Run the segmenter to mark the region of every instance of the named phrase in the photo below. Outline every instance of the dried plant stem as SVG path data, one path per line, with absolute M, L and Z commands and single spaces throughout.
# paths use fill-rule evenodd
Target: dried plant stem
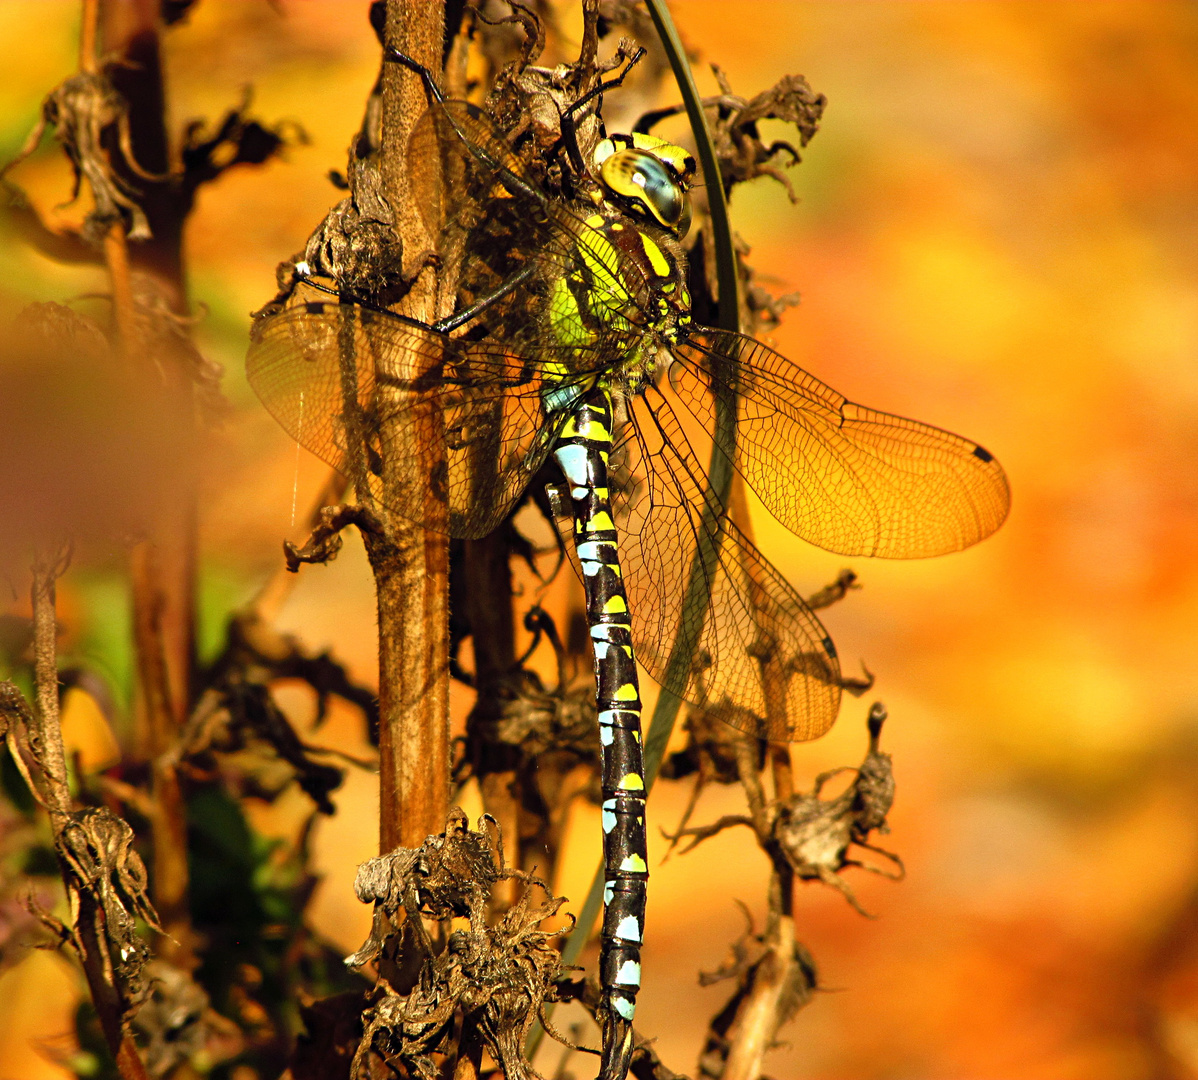
M 153 813 L 151 817 L 154 855 L 153 898 L 166 933 L 159 947 L 166 957 L 186 968 L 194 966 L 189 915 L 185 804 L 170 753 L 189 707 L 194 656 L 195 509 L 193 492 L 182 483 L 172 504 L 164 508 L 149 537 L 138 543 L 131 554 L 133 628 L 143 726 L 143 752 L 152 762 Z M 139 92 L 126 94 L 135 149 L 149 168 L 163 174 L 167 168 L 161 68 L 158 62 L 156 6 L 139 0 L 130 4 L 85 0 L 80 67 L 96 67 L 96 22 L 101 23 L 103 51 L 128 60 L 131 86 Z M 134 295 L 132 260 L 124 223 L 117 220 L 104 235 L 103 250 L 111 285 L 114 317 L 123 354 L 130 359 L 140 355 L 138 313 Z M 155 268 L 171 296 L 182 298 L 182 279 L 169 268 L 179 268 L 178 240 L 179 230 L 166 221 L 162 202 L 152 218 L 155 236 L 137 256 Z M 185 373 L 170 371 L 165 392 L 178 398 L 180 416 L 189 417 L 190 385 Z
M 770 744 L 769 757 L 774 784 L 774 798 L 780 802 L 790 799 L 794 793 L 793 767 L 789 744 Z
M 162 576 L 154 561 L 159 552 L 155 542 L 146 539 L 135 546 L 131 559 L 134 616 L 133 625 L 139 684 L 147 737 L 145 749 L 152 764 L 152 812 L 150 816 L 153 850 L 152 896 L 166 934 L 158 947 L 164 956 L 183 967 L 192 967 L 193 955 L 188 904 L 187 822 L 185 804 L 171 752 L 181 723 L 180 713 L 185 703 L 172 701 L 163 616 L 168 604 Z
M 757 1080 L 762 1074 L 764 1055 L 775 1043 L 783 1017 L 788 1018 L 793 1008 L 788 1008 L 788 1001 L 793 1001 L 797 981 L 803 976 L 797 961 L 797 952 L 793 917 L 771 915 L 765 938 L 766 955 L 755 968 L 752 987 L 739 1009 L 736 1030 L 730 1045 L 721 1080 Z M 771 886 L 771 901 L 778 899 L 778 882 L 776 877 Z
M 380 851 L 387 852 L 398 846 L 418 847 L 425 837 L 443 830 L 449 795 L 448 658 L 448 539 L 437 527 L 439 513 L 444 513 L 426 481 L 444 450 L 440 414 L 431 406 L 416 422 L 398 426 L 405 436 L 383 430 L 380 435 L 388 451 L 384 465 L 384 505 L 424 506 L 423 527 L 390 514 L 385 538 L 365 537 L 376 581 L 380 664 Z M 401 64 L 383 64 L 381 162 L 386 194 L 396 212 L 396 227 L 405 257 L 431 246 L 410 194 L 407 147 L 412 127 L 427 105 L 421 80 Z M 387 0 L 384 41 L 435 71 L 440 70 L 444 13 L 442 3 L 410 4 Z M 435 319 L 437 283 L 431 265 L 423 270 L 405 299 L 402 313 L 427 322 Z M 403 372 L 403 379 L 427 373 Z M 412 470 L 412 461 L 421 461 L 421 469 Z
M 80 44 L 79 67 L 82 72 L 89 73 L 94 72 L 97 68 L 97 31 L 99 16 L 99 0 L 83 0 L 80 36 Z
M 115 1053 L 115 1061 L 122 1080 L 149 1080 L 149 1075 L 137 1051 L 131 1035 L 125 1034 L 122 1038 L 120 1044 Z
M 70 553 L 64 550 L 50 560 L 39 556 L 34 565 L 31 592 L 33 624 L 34 674 L 34 728 L 30 732 L 30 741 L 43 777 L 43 797 L 57 839 L 70 813 L 72 802 L 69 788 L 65 752 L 61 736 L 56 648 L 57 627 L 56 616 L 56 581 L 65 568 Z
M 103 239 L 104 258 L 109 274 L 115 320 L 119 331 L 122 345 L 127 349 L 133 338 L 135 323 L 135 313 L 130 279 L 127 240 L 123 223 L 117 221 L 109 229 Z M 100 0 L 83 0 L 80 38 L 79 67 L 82 72 L 93 73 L 97 71 L 97 38 L 100 13 Z
M 722 1080 L 755 1080 L 761 1073 L 764 1055 L 775 1042 L 780 1027 L 793 1015 L 793 1000 L 798 988 L 805 988 L 805 972 L 800 969 L 793 914 L 795 876 L 785 859 L 774 854 L 764 794 L 756 766 L 756 756 L 748 738 L 737 742 L 738 769 L 761 847 L 771 854 L 772 867 L 767 928 L 763 944 L 767 953 L 755 972 L 750 991 L 737 1010 L 737 1022 L 730 1042 Z M 789 744 L 772 744 L 766 757 L 772 773 L 775 800 L 788 799 L 794 792 L 792 761 Z M 784 716 L 768 715 L 785 708 L 785 692 L 778 687 L 777 665 L 766 661 L 763 667 L 768 722 L 773 730 L 784 730 Z M 731 485 L 729 516 L 751 542 L 753 536 L 743 480 L 737 473 Z M 755 592 L 756 582 L 750 581 L 750 590 Z
M 31 593 L 34 639 L 34 701 L 28 740 L 41 774 L 41 797 L 49 813 L 56 844 L 61 853 L 62 832 L 70 820 L 72 806 L 60 720 L 56 643 L 56 582 L 70 560 L 70 547 L 65 545 L 51 557 L 39 556 L 34 563 Z M 72 889 L 72 877 L 63 863 L 63 875 L 75 919 L 74 931 L 91 996 L 106 1040 L 124 1080 L 147 1080 L 147 1073 L 130 1037 L 123 1029 L 120 995 L 109 967 L 104 962 L 106 948 L 94 919 L 87 917 L 87 904 Z
M 132 291 L 127 239 L 124 224 L 118 221 L 113 224 L 105 235 L 103 243 L 104 260 L 108 269 L 114 316 L 118 331 L 120 343 L 126 359 L 130 356 L 132 344 L 136 336 L 136 324 L 135 309 Z
M 483 1042 L 479 1035 L 477 1024 L 472 1018 L 464 1018 L 459 1039 L 459 1051 L 454 1067 L 452 1080 L 477 1080 L 480 1075 L 482 1058 L 484 1047 Z
M 485 722 L 494 719 L 500 704 L 498 693 L 500 682 L 513 668 L 515 661 L 511 574 L 508 563 L 508 542 L 501 532 L 479 540 L 467 540 L 464 545 L 464 604 L 471 631 L 477 699 L 472 718 Z M 510 753 L 511 761 L 488 761 L 482 763 L 480 787 L 485 808 L 498 822 L 505 849 L 505 858 L 510 865 L 524 868 L 521 850 L 521 801 L 517 786 L 520 780 L 514 767 L 516 754 Z M 503 905 L 515 903 L 519 883 L 511 879 L 497 883 L 491 895 Z M 551 873 L 542 866 L 542 873 Z
M 794 872 L 772 842 L 767 803 L 756 764 L 757 756 L 755 741 L 743 736 L 735 744 L 738 769 L 760 846 L 771 856 L 772 870 L 769 889 L 767 927 L 761 942 L 763 954 L 753 967 L 751 980 L 744 997 L 737 1006 L 721 1074 L 721 1080 L 756 1080 L 761 1075 L 764 1056 L 775 1043 L 779 1031 L 810 992 L 809 971 L 802 965 L 793 916 Z M 789 781 L 789 755 L 783 768 L 785 779 Z M 779 762 L 773 755 L 776 785 Z

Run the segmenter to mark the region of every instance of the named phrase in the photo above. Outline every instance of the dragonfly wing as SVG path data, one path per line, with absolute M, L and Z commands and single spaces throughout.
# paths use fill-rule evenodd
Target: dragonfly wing
M 680 363 L 671 369 L 671 383 L 688 410 L 710 431 L 715 431 L 715 400 L 737 401 L 735 447 L 717 435 L 717 441 L 765 505 L 784 525 L 809 542 L 840 554 L 908 558 L 926 557 L 964 549 L 987 537 L 1001 525 L 1009 509 L 1009 488 L 1002 467 L 986 450 L 970 440 L 923 423 L 856 405 L 770 348 L 745 335 L 705 328 L 694 333 L 672 350 Z
M 543 407 L 541 373 L 522 358 L 523 351 L 491 341 L 454 340 L 403 320 L 354 305 L 319 302 L 299 305 L 258 321 L 247 358 L 247 378 L 266 407 L 296 441 L 358 483 L 365 483 L 374 499 L 412 521 L 465 537 L 486 535 L 502 521 L 550 450 L 557 429 Z M 428 452 L 427 460 L 412 448 Z
M 564 280 L 586 278 L 590 283 L 588 333 L 573 340 L 576 362 L 599 370 L 628 350 L 628 339 L 650 324 L 642 308 L 649 294 L 645 268 L 604 238 L 587 220 L 594 208 L 576 210 L 566 199 L 549 197 L 538 185 L 529 168 L 488 116 L 467 102 L 449 101 L 431 106 L 416 124 L 409 145 L 409 160 L 414 163 L 413 193 L 431 237 L 436 237 L 447 280 L 457 281 L 459 308 L 493 294 L 521 273 L 529 275 L 520 288 L 481 312 L 476 321 L 493 337 L 505 340 L 532 325 L 542 325 L 542 347 L 554 348 L 557 344 L 543 318 L 565 297 L 553 287 Z
M 726 520 L 673 409 L 653 387 L 630 402 L 631 422 L 612 457 L 613 476 L 627 481 L 614 485 L 613 502 L 621 532 L 621 562 L 630 605 L 638 659 L 655 679 L 684 699 L 756 737 L 777 741 L 803 741 L 821 736 L 834 722 L 840 700 L 840 675 L 834 648 L 820 621 L 790 585 L 731 521 Z
M 474 210 L 497 198 L 516 198 L 534 204 L 548 204 L 548 199 L 535 184 L 524 161 L 515 152 L 491 119 L 481 109 L 465 101 L 450 100 L 432 104 L 418 120 L 409 139 L 409 163 L 413 197 L 431 237 L 437 237 L 444 228 L 471 218 Z

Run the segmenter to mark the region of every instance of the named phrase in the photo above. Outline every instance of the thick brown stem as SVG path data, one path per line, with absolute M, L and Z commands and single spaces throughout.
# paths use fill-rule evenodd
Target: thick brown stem
M 104 236 L 103 249 L 105 261 L 109 274 L 114 316 L 123 352 L 126 359 L 132 354 L 131 346 L 136 336 L 136 316 L 132 289 L 127 240 L 124 224 L 115 221 Z
M 383 504 L 422 507 L 421 526 L 390 514 L 386 539 L 366 538 L 377 588 L 380 682 L 380 851 L 419 846 L 426 836 L 443 830 L 449 795 L 448 658 L 448 541 L 444 510 L 427 481 L 444 455 L 440 413 L 431 407 L 413 423 L 398 424 L 402 432 L 380 432 L 388 451 L 383 469 Z M 407 146 L 412 127 L 427 105 L 421 79 L 398 63 L 384 63 L 382 99 L 381 169 L 405 256 L 432 247 L 411 195 Z M 442 3 L 413 4 L 388 0 L 384 41 L 437 73 L 440 69 L 444 28 Z M 436 315 L 436 279 L 430 266 L 420 276 L 403 302 L 403 314 L 428 322 Z M 425 371 L 400 372 L 401 380 L 430 374 Z
M 116 1052 L 116 1063 L 122 1080 L 149 1080 L 149 1076 L 130 1036 L 124 1035 Z
M 765 1052 L 772 1046 L 778 1031 L 789 1014 L 787 994 L 792 992 L 795 981 L 804 977 L 798 966 L 793 911 L 795 877 L 789 864 L 773 852 L 770 903 L 770 919 L 765 942 L 769 951 L 756 972 L 751 992 L 738 1011 L 738 1023 L 730 1044 L 723 1080 L 755 1080 L 759 1075 Z M 748 741 L 738 745 L 738 767 L 761 845 L 768 852 L 774 851 L 769 841 L 769 822 L 754 755 L 747 752 Z M 767 658 L 762 665 L 768 728 L 777 731 L 786 729 L 786 695 L 777 663 Z M 774 799 L 781 802 L 795 793 L 790 745 L 772 744 L 767 752 L 774 784 Z M 735 475 L 730 494 L 730 516 L 748 539 L 753 539 L 743 480 Z M 750 594 L 756 598 L 760 586 L 749 573 Z
M 96 71 L 96 43 L 99 12 L 99 0 L 83 0 L 80 36 L 80 48 L 79 67 L 82 72 L 89 73 Z
M 782 802 L 790 799 L 794 793 L 793 767 L 789 744 L 775 744 L 770 745 L 770 760 L 774 784 L 774 796 L 777 801 Z
M 454 1063 L 453 1080 L 477 1080 L 480 1075 L 483 1050 L 483 1042 L 479 1035 L 477 1025 L 472 1019 L 466 1019 L 463 1023 L 459 1040 L 457 1061 Z

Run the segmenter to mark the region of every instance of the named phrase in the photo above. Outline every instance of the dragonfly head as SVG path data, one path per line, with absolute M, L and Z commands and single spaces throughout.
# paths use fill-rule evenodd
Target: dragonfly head
M 600 141 L 593 155 L 593 161 L 605 190 L 633 213 L 651 220 L 681 239 L 689 229 L 691 214 L 689 187 L 695 172 L 695 159 L 682 148 L 651 136 L 639 134 L 613 135 Z

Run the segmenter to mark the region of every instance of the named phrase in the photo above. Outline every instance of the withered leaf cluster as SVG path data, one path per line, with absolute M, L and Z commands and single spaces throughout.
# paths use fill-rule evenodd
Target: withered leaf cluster
M 106 71 L 82 71 L 65 80 L 44 98 L 39 120 L 16 157 L 0 171 L 1 176 L 36 150 L 47 127 L 53 128 L 57 139 L 71 163 L 75 176 L 73 199 L 78 198 L 84 179 L 93 195 L 95 206 L 88 216 L 84 234 L 89 243 L 97 243 L 114 223 L 127 222 L 129 238 L 146 241 L 151 235 L 150 226 L 135 189 L 112 165 L 113 149 L 119 151 L 126 170 L 146 180 L 157 179 L 138 165 L 132 146 L 127 102 L 115 89 Z
M 399 849 L 362 864 L 354 886 L 360 900 L 376 905 L 370 939 L 345 962 L 353 967 L 399 955 L 401 970 L 409 970 L 414 957 L 419 965 L 405 993 L 397 989 L 382 974 L 368 998 L 370 1004 L 363 1017 L 364 1030 L 354 1058 L 351 1076 L 364 1076 L 371 1054 L 424 1080 L 439 1076 L 433 1053 L 445 1047 L 453 1036 L 458 1013 L 511 1080 L 535 1076 L 523 1055 L 524 1039 L 554 993 L 555 981 L 561 971 L 561 958 L 551 943 L 563 930 L 542 930 L 541 924 L 555 915 L 565 901 L 552 895 L 543 881 L 533 876 L 497 865 L 494 853 L 496 841 L 487 819 L 480 820 L 477 832 L 470 830 L 465 815 L 456 807 L 449 816 L 445 833 L 428 838 L 419 849 Z M 494 885 L 504 879 L 516 879 L 524 886 L 520 899 L 491 925 L 486 918 Z M 454 918 L 467 920 L 467 927 L 449 932 L 442 949 L 436 949 L 423 920 L 444 925 Z M 544 893 L 545 900 L 533 902 L 534 889 Z
M 61 935 L 69 937 L 86 963 L 93 948 L 101 951 L 99 959 L 122 998 L 125 1013 L 142 1004 L 150 988 L 145 971 L 151 954 L 137 927 L 138 918 L 155 930 L 161 930 L 147 891 L 148 881 L 144 862 L 133 848 L 134 834 L 130 826 L 106 808 L 91 808 L 72 813 L 59 834 L 57 846 L 72 911 L 72 927 L 57 927 Z
M 818 775 L 810 792 L 799 792 L 764 806 L 758 815 L 725 815 L 709 825 L 681 828 L 670 838 L 675 842 L 685 838 L 689 841 L 683 852 L 730 827 L 743 824 L 756 830 L 760 845 L 776 859 L 782 860 L 799 880 L 817 880 L 840 891 L 857 911 L 867 915 L 840 872 L 849 867 L 858 867 L 899 881 L 904 874 L 899 857 L 869 842 L 873 831 L 887 832 L 886 818 L 894 801 L 895 787 L 890 755 L 879 751 L 880 733 L 887 714 L 880 703 L 874 705 L 868 718 L 869 748 L 861 765 L 854 769 L 838 768 Z M 854 773 L 854 779 L 841 794 L 831 799 L 821 798 L 821 790 L 832 778 L 847 771 Z M 854 845 L 879 854 L 896 867 L 895 872 L 871 865 L 849 856 Z

